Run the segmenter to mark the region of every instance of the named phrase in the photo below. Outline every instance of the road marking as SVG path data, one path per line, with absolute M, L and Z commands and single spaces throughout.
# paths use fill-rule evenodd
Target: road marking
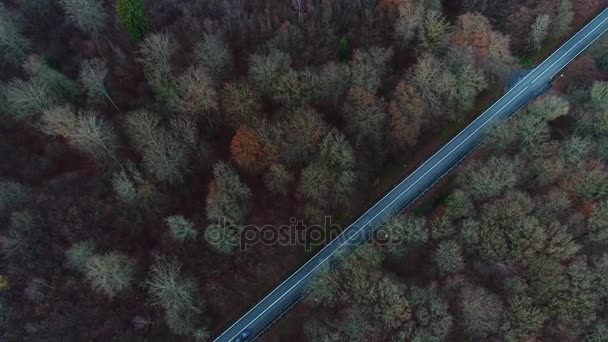
M 487 113 L 503 99 L 504 99 L 538 69 L 546 63 L 555 53 L 559 52 L 560 48 L 538 66 L 529 73 L 504 95 L 447 143 L 436 152 L 412 173 L 396 186 L 373 206 L 360 216 L 359 219 L 348 227 L 331 242 L 324 247 L 289 277 L 268 294 L 246 313 L 213 341 L 217 341 L 251 312 L 256 309 L 259 305 L 310 263 L 316 256 L 321 254 L 327 248 L 332 246 L 332 242 L 339 241 L 340 237 L 348 232 L 350 228 L 354 226 L 357 221 L 366 215 L 412 177 L 417 171 L 421 169 L 436 156 L 454 141 L 458 139 L 459 136 Z M 455 150 L 465 142 L 480 129 L 482 128 L 520 95 L 530 87 L 527 86 L 516 95 L 505 105 L 494 114 L 472 133 L 468 136 L 455 148 L 434 165 L 424 174 L 417 179 L 412 185 L 402 192 L 392 201 L 387 205 L 377 214 L 347 239 L 346 242 L 336 247 L 335 251 L 320 262 L 309 272 L 304 275 L 302 280 L 298 281 L 250 322 L 243 330 L 248 327 L 298 285 L 328 259 L 336 253 L 347 243 L 380 215 L 402 195 L 414 186 Z M 573 46 L 575 47 L 605 22 L 608 18 L 602 21 L 598 26 Z M 564 57 L 562 56 L 547 69 L 552 67 Z M 594 23 L 594 19 L 581 30 L 582 31 L 590 25 Z M 239 335 L 242 330 L 229 339 L 232 340 Z M 567 42 L 563 46 L 577 36 L 575 35 Z M 598 15 L 599 18 L 608 8 Z M 597 38 L 587 45 L 587 46 L 594 42 Z M 571 48 L 565 55 L 570 52 L 573 48 Z M 575 55 L 570 61 L 577 57 Z
M 532 81 L 532 85 L 534 83 L 547 72 L 564 57 L 578 45 L 578 43 L 572 47 L 561 57 L 552 64 L 544 71 L 537 77 Z M 579 42 L 584 40 L 596 30 L 604 24 L 608 18 L 606 18 L 600 23 L 590 32 L 582 38 L 581 38 Z M 583 28 L 580 32 L 584 31 L 584 30 L 587 26 L 593 22 L 594 21 L 592 21 Z M 575 34 L 566 44 L 565 42 L 564 46 L 568 44 L 568 43 L 572 38 L 576 37 L 576 35 Z M 589 45 L 591 45 L 599 36 L 597 38 L 592 41 Z M 602 13 L 606 11 L 607 9 L 605 9 Z M 551 58 L 550 56 L 547 60 Z M 558 50 L 556 52 L 560 50 L 558 48 Z

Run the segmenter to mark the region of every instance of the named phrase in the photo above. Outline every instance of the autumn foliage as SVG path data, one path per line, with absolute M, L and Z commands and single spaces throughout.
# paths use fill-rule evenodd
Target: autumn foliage
M 230 147 L 232 157 L 239 167 L 246 171 L 253 172 L 259 172 L 267 166 L 268 162 L 268 156 L 265 148 L 258 134 L 251 129 L 245 126 L 242 126 L 237 129 L 236 133 L 232 139 Z

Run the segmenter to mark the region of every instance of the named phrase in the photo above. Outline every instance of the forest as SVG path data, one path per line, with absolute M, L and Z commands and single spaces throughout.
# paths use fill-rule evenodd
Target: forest
M 241 0 L 1 0 L 0 5 L 0 157 L 0 318 L 0 339 L 10 341 L 209 341 L 311 255 L 303 246 L 257 245 L 239 249 L 243 227 L 288 224 L 295 219 L 318 225 L 328 216 L 344 227 L 402 177 L 502 94 L 514 72 L 532 67 L 608 4 L 606 0 Z M 262 338 L 269 341 L 375 341 L 506 340 L 607 341 L 608 259 L 608 42 L 606 36 L 570 66 L 548 92 L 495 132 L 487 142 L 418 206 L 384 224 L 392 243 L 380 245 L 371 240 L 332 269 L 317 276 L 304 302 Z

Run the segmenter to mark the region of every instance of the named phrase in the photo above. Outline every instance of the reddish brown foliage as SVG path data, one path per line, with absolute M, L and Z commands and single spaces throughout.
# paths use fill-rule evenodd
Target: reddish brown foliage
M 591 19 L 602 7 L 605 1 L 599 0 L 577 0 L 573 2 L 576 14 L 575 19 L 577 23 L 581 24 Z
M 593 84 L 594 80 L 598 79 L 600 75 L 595 65 L 595 63 L 592 57 L 588 55 L 584 55 L 577 59 L 572 62 L 564 74 L 564 79 L 567 80 L 565 86 L 572 86 L 585 88 L 589 87 Z
M 424 122 L 424 115 L 427 110 L 426 105 L 419 93 L 411 85 L 401 82 L 395 90 L 394 99 L 389 103 L 389 108 L 391 131 L 392 136 L 399 148 L 411 147 L 417 144 L 421 131 L 422 126 Z
M 491 36 L 491 27 L 487 18 L 479 14 L 464 14 L 458 18 L 455 31 L 451 38 L 453 45 L 457 47 L 472 47 L 475 52 L 478 56 L 483 56 L 487 55 L 489 49 Z
M 265 168 L 268 163 L 268 156 L 266 150 L 257 133 L 245 126 L 240 126 L 232 139 L 230 148 L 232 156 L 238 166 L 246 171 L 257 172 Z
M 589 200 L 583 200 L 581 204 L 579 206 L 578 210 L 582 215 L 586 217 L 590 217 L 593 213 L 595 210 L 596 206 L 594 202 Z

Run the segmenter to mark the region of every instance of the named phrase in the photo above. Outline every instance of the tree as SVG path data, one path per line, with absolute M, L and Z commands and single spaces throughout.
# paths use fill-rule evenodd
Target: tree
M 241 126 L 233 137 L 230 146 L 232 157 L 237 165 L 246 171 L 253 172 L 258 172 L 263 170 L 268 164 L 268 155 L 262 142 L 256 132 L 245 126 Z
M 212 82 L 211 78 L 207 75 L 206 71 L 199 67 L 198 68 L 190 67 L 177 79 L 176 88 L 179 99 L 178 109 L 187 113 L 205 113 L 218 108 L 218 104 L 217 93 Z
M 454 219 L 466 218 L 474 212 L 474 205 L 470 195 L 466 192 L 459 189 L 455 189 L 448 197 L 446 203 L 446 207 L 448 211 L 449 216 Z
M 447 44 L 451 27 L 449 21 L 440 13 L 433 10 L 426 11 L 426 13 L 419 35 L 420 43 L 421 47 L 427 50 L 432 51 L 442 48 Z
M 18 16 L 7 9 L 4 4 L 0 4 L 0 61 L 14 65 L 20 65 L 25 58 L 30 47 L 30 42 L 22 33 L 22 27 Z
M 355 153 L 352 147 L 344 135 L 339 131 L 334 129 L 327 135 L 321 143 L 319 152 L 320 158 L 324 164 L 328 166 L 334 173 L 334 185 L 335 189 L 336 201 L 341 201 L 349 197 L 354 190 L 354 183 L 356 179 L 355 174 Z
M 444 215 L 432 221 L 430 225 L 430 238 L 435 241 L 442 239 L 452 236 L 455 232 L 455 228 L 448 216 Z
M 608 334 L 608 323 L 604 320 L 597 320 L 592 326 L 590 333 L 586 335 L 586 341 L 591 342 L 605 342 L 605 338 Z
M 423 2 L 419 1 L 405 0 L 407 1 L 400 1 L 398 5 L 398 16 L 395 22 L 395 35 L 398 41 L 402 44 L 408 44 L 415 36 L 418 30 L 422 26 L 425 16 L 425 12 L 426 10 Z
M 23 66 L 24 68 L 29 74 L 31 78 L 36 78 L 46 85 L 55 95 L 63 100 L 68 101 L 79 95 L 80 95 L 80 88 L 77 84 L 62 73 L 52 68 L 44 58 L 34 54 L 29 56 Z
M 331 209 L 337 207 L 339 203 L 343 203 L 352 193 L 355 180 L 354 165 L 354 151 L 344 136 L 338 130 L 332 130 L 323 141 L 321 145 L 318 157 L 315 161 L 305 168 L 302 172 L 300 184 L 298 188 L 298 196 L 305 201 L 305 206 L 304 210 L 307 217 L 316 222 L 321 222 L 323 217 Z
M 604 36 L 589 47 L 589 53 L 593 58 L 598 69 L 602 71 L 608 71 L 608 36 Z
M 560 149 L 560 157 L 570 166 L 579 169 L 584 165 L 586 160 L 592 149 L 592 141 L 588 138 L 584 138 L 578 135 L 574 135 L 564 141 Z
M 599 113 L 608 113 L 608 82 L 595 82 L 590 92 L 590 98 L 589 105 L 591 109 Z
M 595 241 L 604 242 L 608 241 L 608 201 L 603 201 L 597 205 L 592 215 L 588 221 L 588 227 L 589 233 L 588 240 Z
M 329 194 L 332 184 L 331 180 L 332 176 L 331 171 L 324 165 L 320 163 L 312 163 L 302 170 L 300 182 L 297 191 L 298 197 L 304 200 L 304 215 L 310 220 L 314 222 L 322 222 L 324 216 L 329 214 L 328 210 L 332 203 L 329 198 Z
M 275 164 L 277 163 L 269 165 L 268 169 L 264 175 L 264 182 L 266 189 L 273 193 L 277 194 L 286 195 L 288 190 L 289 185 L 293 182 L 295 178 L 291 172 L 282 164 Z
M 109 252 L 103 255 L 96 255 L 91 257 L 86 264 L 85 274 L 87 278 L 91 283 L 92 287 L 98 292 L 103 293 L 111 298 L 129 289 L 134 279 L 135 267 L 135 263 L 125 255 L 115 252 Z
M 0 180 L 0 215 L 3 215 L 9 212 L 22 206 L 31 198 L 32 194 L 32 189 L 25 185 L 15 182 L 7 180 Z
M 88 109 L 81 111 L 76 114 L 72 108 L 68 107 L 57 107 L 57 108 L 45 111 L 42 117 L 45 131 L 52 135 L 63 137 L 74 148 L 87 153 L 97 161 L 101 162 L 111 159 L 115 159 L 115 151 L 117 147 L 117 137 L 112 126 L 107 122 L 100 118 L 98 113 Z
M 37 115 L 41 114 L 44 111 L 53 108 L 61 103 L 61 98 L 46 84 L 38 78 L 33 78 L 27 81 L 21 80 L 12 80 L 5 88 L 7 103 L 7 109 L 4 111 L 8 113 L 15 119 L 27 123 L 32 123 Z
M 118 0 L 116 4 L 116 12 L 117 16 L 133 40 L 139 40 L 146 34 L 149 29 L 149 22 L 145 10 L 143 0 Z
M 461 185 L 463 190 L 469 193 L 473 199 L 478 200 L 486 199 L 498 195 L 504 190 L 515 186 L 518 180 L 515 164 L 512 160 L 504 157 L 492 157 L 482 164 L 474 163 L 468 168 L 468 172 L 461 173 L 458 180 Z
M 452 240 L 448 240 L 441 243 L 435 252 L 434 259 L 437 266 L 441 275 L 445 276 L 453 273 L 461 271 L 464 267 L 464 263 L 462 253 L 462 249 L 458 242 Z
M 474 219 L 469 218 L 461 221 L 459 229 L 461 243 L 466 247 L 464 248 L 470 248 L 479 244 L 479 240 L 480 222 Z
M 86 33 L 94 37 L 98 37 L 102 32 L 105 26 L 107 19 L 107 15 L 100 2 L 93 0 L 61 0 L 61 4 L 70 21 L 80 29 Z
M 344 105 L 344 111 L 347 131 L 355 142 L 356 146 L 364 142 L 371 142 L 376 146 L 380 146 L 388 121 L 388 115 L 386 112 L 386 104 L 384 100 L 367 91 L 363 88 L 352 88 L 348 93 L 346 101 Z
M 427 121 L 425 115 L 428 109 L 426 104 L 415 88 L 403 81 L 401 81 L 397 86 L 388 107 L 388 111 L 390 115 L 391 136 L 400 148 L 412 147 L 417 144 L 423 126 Z
M 411 309 L 406 294 L 406 289 L 405 285 L 396 282 L 387 277 L 383 277 L 376 285 L 375 296 L 378 298 L 374 300 L 374 315 L 389 329 L 395 329 L 401 326 L 411 318 Z
M 570 0 L 558 0 L 556 6 L 556 12 L 554 17 L 552 21 L 551 35 L 554 37 L 560 37 L 566 33 L 570 30 L 573 22 L 575 13 L 574 13 L 572 1 Z
M 377 47 L 373 47 L 367 50 L 356 50 L 354 53 L 353 59 L 350 64 L 351 69 L 352 87 L 362 89 L 374 95 L 377 92 L 388 69 L 387 67 L 388 63 L 393 56 L 393 52 L 392 48 L 387 49 Z
M 455 89 L 456 93 L 455 95 L 458 106 L 463 111 L 467 111 L 472 109 L 479 94 L 489 86 L 482 71 L 469 64 L 460 66 L 454 72 L 456 81 L 455 84 Z
M 456 91 L 456 78 L 448 69 L 446 65 L 434 56 L 429 54 L 424 54 L 419 58 L 417 63 L 408 71 L 407 78 L 418 91 L 419 95 L 423 98 L 431 111 L 436 115 L 454 111 L 449 108 L 455 99 Z
M 490 335 L 497 333 L 500 326 L 503 309 L 503 304 L 501 299 L 496 295 L 491 293 L 483 287 L 468 285 L 463 288 L 461 292 L 461 304 L 460 302 L 463 323 L 465 328 L 470 335 L 483 339 Z
M 407 252 L 414 246 L 426 243 L 429 239 L 429 234 L 426 225 L 426 220 L 421 217 L 413 217 L 402 215 L 397 215 L 387 221 L 382 227 L 381 232 L 385 234 L 387 242 L 384 246 L 391 253 L 398 256 L 403 255 Z
M 160 306 L 168 310 L 172 309 L 185 308 L 196 310 L 198 309 L 197 288 L 196 283 L 192 278 L 184 277 L 181 273 L 181 266 L 177 261 L 164 257 L 157 257 L 149 272 L 149 276 L 144 283 L 150 294 L 152 304 Z
M 203 40 L 196 45 L 194 53 L 196 62 L 206 70 L 213 78 L 217 82 L 223 81 L 232 68 L 232 56 L 231 52 L 224 42 L 217 36 L 206 35 Z
M 158 98 L 170 108 L 175 108 L 179 103 L 176 87 L 176 82 L 172 74 L 171 60 L 173 55 L 177 49 L 177 45 L 171 36 L 167 33 L 155 33 L 147 36 L 140 45 L 140 56 L 139 61 L 143 63 L 145 76 L 150 85 Z
M 458 17 L 454 31 L 450 38 L 452 46 L 462 48 L 471 48 L 477 58 L 480 60 L 485 71 L 495 76 L 500 76 L 506 74 L 510 66 L 514 60 L 510 51 L 510 41 L 509 37 L 493 30 L 489 20 L 481 14 L 477 13 L 467 13 Z
M 319 77 L 317 73 L 310 70 L 306 70 L 297 72 L 291 69 L 288 70 L 288 71 L 278 78 L 276 86 L 272 97 L 278 102 L 291 110 L 305 106 L 314 101 L 319 97 L 321 93 Z
M 322 96 L 330 101 L 330 104 L 336 108 L 340 105 L 343 99 L 351 84 L 351 72 L 350 68 L 347 64 L 341 63 L 329 62 L 321 67 L 319 74 L 320 88 Z
M 541 310 L 533 304 L 532 299 L 524 294 L 513 294 L 507 300 L 504 316 L 505 320 L 501 327 L 501 334 L 504 334 L 506 341 L 521 341 L 535 335 L 541 328 L 545 320 L 545 318 Z
M 289 55 L 279 50 L 272 50 L 266 55 L 253 55 L 250 57 L 249 68 L 249 76 L 261 92 L 266 95 L 272 95 L 276 89 L 280 77 L 289 71 L 292 61 Z
M 185 242 L 196 239 L 198 232 L 195 228 L 194 224 L 186 219 L 180 215 L 176 215 L 174 216 L 170 216 L 165 218 L 165 223 L 169 226 L 171 234 L 174 239 L 179 242 Z
M 40 243 L 39 239 L 40 223 L 39 219 L 27 210 L 22 211 L 13 211 L 10 215 L 10 220 L 8 233 L 3 245 L 4 251 L 9 258 L 17 258 L 23 260 L 27 260 L 31 261 L 32 253 L 35 249 L 36 243 Z
M 344 62 L 349 59 L 348 58 L 350 54 L 350 50 L 349 41 L 347 37 L 348 36 L 342 36 L 340 40 L 339 39 L 338 56 L 338 61 L 340 62 Z
M 100 100 L 104 98 L 108 99 L 111 104 L 115 107 L 118 112 L 120 112 L 120 110 L 110 96 L 104 84 L 104 79 L 106 78 L 108 71 L 105 61 L 98 58 L 86 60 L 81 63 L 79 79 L 84 86 L 90 99 L 95 100 Z
M 545 96 L 535 101 L 527 107 L 525 111 L 518 118 L 516 123 L 517 127 L 516 131 L 521 143 L 526 147 L 536 147 L 532 150 L 542 150 L 537 146 L 545 144 L 550 140 L 548 123 L 557 118 L 568 114 L 570 107 L 569 103 L 563 98 L 555 96 Z
M 152 304 L 162 307 L 166 312 L 166 319 L 168 324 L 172 331 L 180 335 L 193 333 L 195 329 L 194 325 L 197 317 L 201 310 L 202 303 L 198 297 L 197 285 L 194 279 L 186 276 L 182 275 L 181 268 L 177 261 L 169 259 L 165 257 L 158 257 L 151 267 L 148 278 L 144 283 L 150 295 Z
M 89 240 L 76 243 L 69 248 L 66 252 L 67 262 L 70 267 L 76 270 L 81 271 L 85 270 L 91 258 L 95 256 L 95 244 Z
M 436 289 L 431 287 L 426 289 L 416 288 L 412 288 L 408 296 L 408 300 L 412 307 L 412 314 L 413 320 L 411 329 L 405 329 L 397 335 L 398 340 L 425 341 L 440 341 L 444 340 L 450 329 L 453 319 L 449 311 L 449 307 L 447 303 L 440 295 Z
M 170 183 L 175 183 L 181 181 L 187 169 L 188 155 L 188 150 L 184 143 L 176 138 L 175 134 L 183 132 L 172 132 L 160 125 L 160 118 L 145 110 L 139 110 L 127 114 L 125 125 L 127 134 L 133 144 L 143 156 L 144 165 L 147 171 L 151 173 L 157 180 Z
M 205 232 L 205 238 L 214 250 L 220 253 L 225 254 L 233 253 L 239 246 L 241 240 L 240 236 L 241 228 L 226 219 L 221 219 L 216 220 L 208 226 Z
M 334 307 L 339 301 L 339 286 L 338 288 L 339 275 L 332 272 L 327 268 L 317 271 L 310 283 L 308 285 L 306 295 L 304 298 L 307 304 L 318 306 Z
M 119 201 L 128 208 L 132 208 L 137 209 L 136 212 L 143 211 L 144 213 L 149 211 L 154 208 L 158 201 L 160 196 L 156 188 L 152 183 L 145 179 L 136 167 L 132 163 L 128 163 L 119 172 L 112 177 L 112 187 Z
M 531 26 L 527 44 L 527 49 L 533 52 L 537 52 L 541 50 L 542 44 L 547 37 L 548 36 L 551 22 L 551 17 L 547 14 L 544 14 L 537 16 Z
M 235 170 L 227 164 L 219 162 L 213 167 L 213 173 L 214 177 L 209 186 L 209 192 L 207 200 L 207 215 L 210 220 L 217 221 L 224 219 L 233 224 L 239 225 L 243 223 L 250 210 L 251 204 L 251 190 L 243 183 Z
M 261 110 L 260 96 L 246 81 L 239 81 L 235 82 L 227 82 L 221 95 L 221 102 L 225 121 L 233 127 L 237 128 L 241 125 L 252 125 L 257 118 Z
M 280 156 L 288 166 L 302 166 L 308 164 L 311 160 L 314 154 L 318 149 L 319 145 L 329 131 L 329 126 L 314 109 L 308 108 L 302 108 L 291 113 L 287 119 L 279 123 L 276 128 L 267 132 L 259 132 L 267 148 L 271 149 L 273 144 L 267 142 L 275 142 L 279 150 Z M 270 150 L 269 153 L 272 157 Z

